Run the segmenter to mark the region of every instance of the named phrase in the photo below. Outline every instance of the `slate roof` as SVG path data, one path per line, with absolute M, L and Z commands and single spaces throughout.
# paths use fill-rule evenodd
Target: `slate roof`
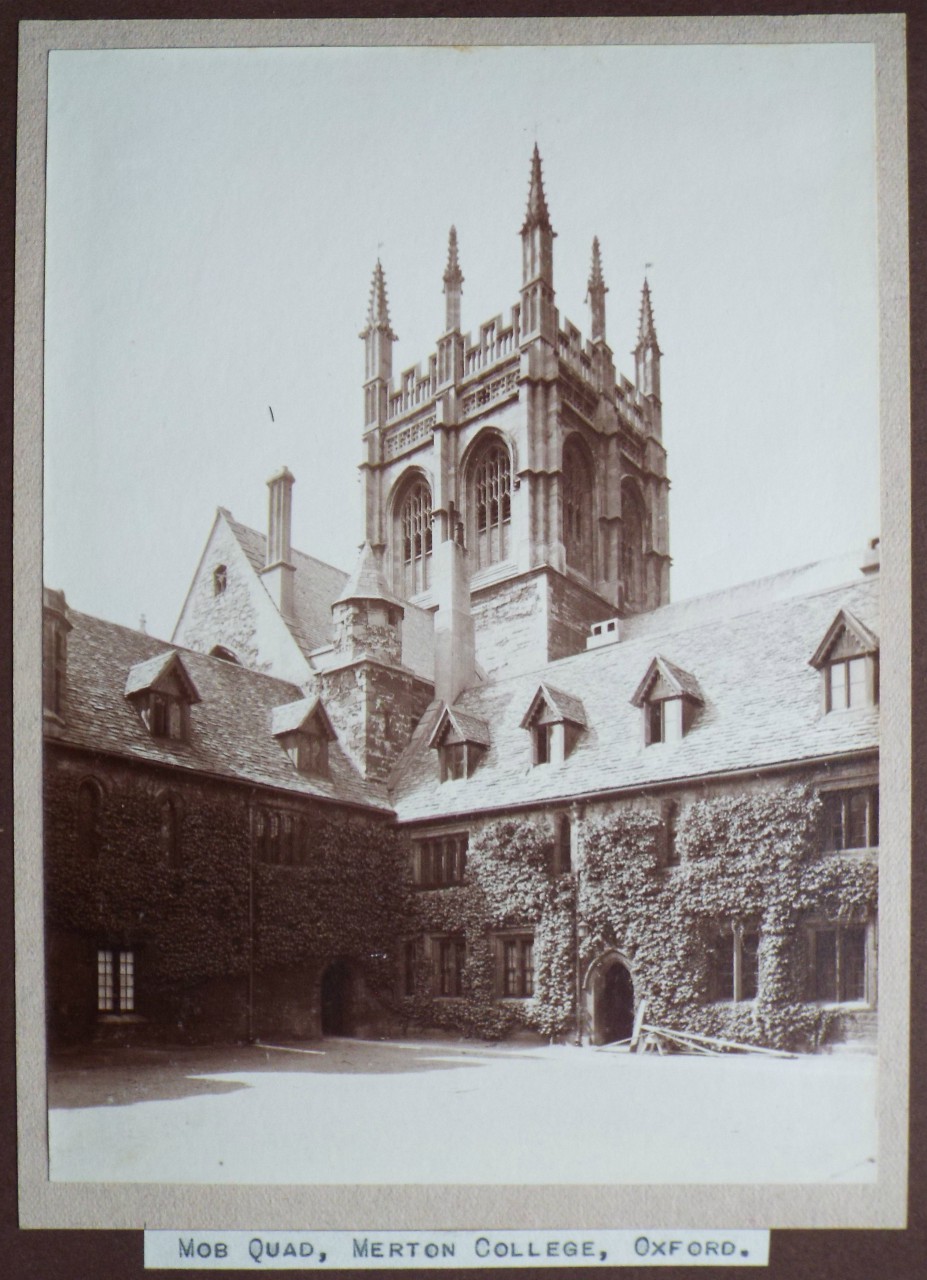
M 124 692 L 127 697 L 150 689 L 158 683 L 162 676 L 174 672 L 178 676 L 190 702 L 199 701 L 199 695 L 194 684 L 175 651 L 169 650 L 140 663 L 135 664 L 129 671 L 126 680 Z
M 489 725 L 485 721 L 444 704 L 443 712 L 436 721 L 428 742 L 429 747 L 435 748 L 438 744 L 438 738 L 446 724 L 450 724 L 462 741 L 488 747 L 491 741 Z
M 294 549 L 290 551 L 294 569 L 294 600 L 295 620 L 285 622 L 303 654 L 312 666 L 311 653 L 332 643 L 332 604 L 344 597 L 345 587 L 350 584 L 350 574 Z M 429 612 L 386 593 L 385 598 L 398 604 L 404 609 L 402 637 L 403 647 L 403 663 L 424 679 L 434 680 L 433 618 Z M 227 509 L 219 508 L 258 577 L 265 566 L 266 535 L 236 521 Z
M 453 709 L 489 722 L 492 742 L 471 778 L 440 783 L 436 753 L 426 748 L 441 708 L 436 702 L 428 709 L 393 774 L 391 796 L 400 822 L 451 819 L 470 812 L 561 800 L 574 796 L 693 779 L 720 773 L 807 762 L 833 755 L 878 748 L 879 712 L 877 707 L 823 714 L 820 675 L 808 661 L 842 607 L 878 634 L 878 579 L 848 569 L 842 585 L 833 585 L 834 565 L 823 575 L 815 565 L 627 620 L 621 641 L 548 664 L 543 669 L 489 682 L 463 694 Z M 643 745 L 640 710 L 629 702 L 643 674 L 658 653 L 696 681 L 703 702 L 687 735 L 678 742 Z M 570 690 L 585 708 L 587 726 L 563 764 L 531 765 L 530 734 L 520 725 L 527 705 L 547 679 Z
M 540 683 L 528 708 L 520 723 L 522 728 L 527 728 L 533 720 L 541 702 L 545 703 L 556 718 L 583 727 L 587 727 L 587 720 L 582 700 L 557 688 L 545 680 Z
M 271 731 L 275 737 L 286 734 L 300 731 L 310 719 L 315 718 L 320 722 L 328 739 L 335 739 L 336 735 L 324 707 L 318 697 L 300 699 L 272 708 Z
M 633 706 L 641 707 L 647 699 L 649 690 L 657 676 L 661 675 L 668 686 L 681 696 L 686 696 L 698 702 L 704 702 L 697 679 L 658 653 L 653 660 L 638 687 L 630 699 Z
M 274 708 L 303 701 L 303 693 L 297 686 L 222 660 L 172 646 L 160 639 L 71 610 L 67 660 L 68 671 L 64 725 L 49 727 L 47 736 L 57 742 L 193 772 L 203 772 L 250 784 L 265 785 L 308 796 L 389 811 L 385 786 L 364 781 L 336 741 L 329 746 L 330 779 L 308 777 L 300 773 L 272 734 Z M 190 736 L 188 743 L 152 737 L 125 692 L 127 673 L 142 664 L 158 667 L 166 654 L 178 653 L 202 699 L 189 709 Z
M 291 559 L 295 569 L 294 580 L 294 602 L 295 620 L 288 625 L 304 656 L 308 659 L 312 651 L 330 642 L 332 633 L 331 606 L 341 593 L 349 577 L 344 571 L 292 548 Z M 266 536 L 240 523 L 225 509 L 220 509 L 228 524 L 256 573 L 260 575 L 266 563 Z

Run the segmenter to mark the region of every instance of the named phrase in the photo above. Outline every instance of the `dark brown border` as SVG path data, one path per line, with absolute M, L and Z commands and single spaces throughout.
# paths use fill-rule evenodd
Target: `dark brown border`
M 638 3 L 461 3 L 295 3 L 267 0 L 6 0 L 0 22 L 0 510 L 0 722 L 0 959 L 0 1207 L 0 1251 L 4 1273 L 15 1280 L 59 1280 L 169 1276 L 176 1273 L 144 1271 L 141 1231 L 20 1231 L 17 1225 L 13 942 L 11 681 L 12 677 L 12 527 L 13 274 L 17 49 L 19 20 L 478 16 L 636 16 L 906 12 L 907 18 L 910 170 L 912 445 L 912 507 L 914 763 L 912 915 L 918 923 L 927 895 L 927 855 L 918 848 L 918 834 L 927 828 L 927 770 L 927 609 L 923 606 L 927 576 L 927 443 L 923 426 L 927 386 L 927 273 L 924 258 L 927 228 L 927 13 L 913 4 L 792 2 L 704 5 L 691 0 Z M 774 1231 L 768 1277 L 777 1280 L 869 1280 L 875 1277 L 912 1280 L 923 1275 L 927 1253 L 927 1008 L 917 978 L 927 972 L 927 932 L 915 928 L 911 951 L 913 973 L 909 1225 L 906 1231 Z M 689 1268 L 634 1269 L 594 1270 L 585 1275 L 630 1280 L 646 1275 L 692 1276 Z M 731 1275 L 730 1269 L 704 1268 L 694 1273 L 709 1279 Z M 185 1273 L 221 1277 L 241 1273 L 212 1270 Z M 419 1272 L 391 1272 L 395 1280 L 415 1279 Z M 478 1277 L 486 1272 L 441 1273 Z

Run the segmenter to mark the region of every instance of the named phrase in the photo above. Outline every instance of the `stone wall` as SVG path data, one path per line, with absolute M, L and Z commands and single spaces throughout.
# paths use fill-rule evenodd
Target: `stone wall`
M 208 653 L 217 645 L 231 651 L 242 665 L 302 685 L 311 675 L 309 667 L 261 580 L 248 560 L 221 513 L 212 532 L 173 635 L 173 642 L 199 652 Z M 214 583 L 214 572 L 220 565 L 225 567 L 225 588 L 217 594 Z

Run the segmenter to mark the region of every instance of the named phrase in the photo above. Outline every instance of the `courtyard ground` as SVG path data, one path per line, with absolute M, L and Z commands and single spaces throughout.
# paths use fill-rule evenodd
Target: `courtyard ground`
M 466 1042 L 377 1042 L 329 1038 L 317 1043 L 229 1048 L 80 1050 L 54 1058 L 49 1071 L 49 1143 L 52 1180 L 97 1182 L 550 1184 L 554 1183 L 825 1183 L 874 1181 L 876 1153 L 875 1056 L 837 1053 L 786 1060 L 751 1056 L 655 1056 L 568 1046 L 485 1046 Z

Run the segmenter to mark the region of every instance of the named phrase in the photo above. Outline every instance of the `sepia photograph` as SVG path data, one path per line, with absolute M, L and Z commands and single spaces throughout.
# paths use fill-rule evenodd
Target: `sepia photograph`
M 544 1221 L 708 1220 L 723 1188 L 729 1226 L 902 1226 L 906 1137 L 908 445 L 903 21 L 872 16 L 835 25 L 799 19 L 773 39 L 751 24 L 607 23 L 611 37 L 560 42 L 535 24 L 501 24 L 505 39 L 434 22 L 424 40 L 365 24 L 178 24 L 26 24 L 23 37 L 40 148 L 29 244 L 41 271 L 17 313 L 34 392 L 16 405 L 41 503 L 40 554 L 25 592 L 41 632 L 41 670 L 19 761 L 41 760 L 34 786 L 18 780 L 17 814 L 36 809 L 17 869 L 21 1121 L 33 1225 L 207 1225 L 239 1190 L 274 1187 L 282 1224 L 306 1208 L 338 1226 L 346 1189 L 396 1224 Z M 105 1223 L 93 1220 L 98 1184 L 120 1188 Z M 462 1188 L 437 1212 L 428 1190 Z

